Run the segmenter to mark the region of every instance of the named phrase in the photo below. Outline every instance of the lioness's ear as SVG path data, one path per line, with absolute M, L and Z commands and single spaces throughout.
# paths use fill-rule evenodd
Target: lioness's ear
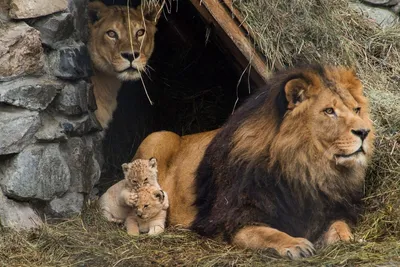
M 300 78 L 296 78 L 291 80 L 287 82 L 284 89 L 285 91 L 286 98 L 288 102 L 288 109 L 292 109 L 296 107 L 299 104 L 306 99 L 306 95 L 305 94 L 308 87 L 308 83 L 304 80 Z
M 124 173 L 128 172 L 129 168 L 129 165 L 126 163 L 122 164 L 121 166 Z
M 164 192 L 161 190 L 157 190 L 154 194 L 154 196 L 161 202 L 159 203 L 163 203 L 164 199 L 165 195 L 164 197 Z
M 157 24 L 158 21 L 162 13 L 162 8 L 163 6 L 158 5 L 160 4 L 152 4 L 148 3 L 150 4 L 142 4 L 136 9 L 140 11 L 139 12 L 143 14 L 145 19 L 155 24 Z
M 157 168 L 157 162 L 156 158 L 153 157 L 149 159 L 149 166 L 152 168 Z
M 102 15 L 106 12 L 108 8 L 107 7 L 104 3 L 97 1 L 93 2 L 90 2 L 88 5 L 89 19 L 89 23 L 92 24 L 93 24 L 100 19 Z

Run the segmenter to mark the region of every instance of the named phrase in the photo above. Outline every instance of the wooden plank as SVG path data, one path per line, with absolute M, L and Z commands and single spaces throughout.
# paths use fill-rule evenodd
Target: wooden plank
M 247 62 L 241 62 L 244 68 L 250 63 L 253 71 L 256 71 L 263 81 L 257 81 L 257 84 L 264 83 L 270 72 L 265 63 L 259 55 L 256 50 L 253 43 L 245 35 L 234 20 L 225 9 L 222 2 L 218 0 L 191 0 L 192 3 L 203 17 L 209 22 L 214 24 L 217 28 L 221 28 L 228 38 L 232 45 L 238 49 Z M 232 53 L 236 57 L 241 57 L 236 53 Z M 232 49 L 229 46 L 228 49 Z
M 232 0 L 223 0 L 224 5 L 225 3 L 226 8 L 228 8 L 236 19 L 239 21 L 239 27 L 242 27 L 251 37 L 254 40 L 255 35 L 251 28 L 249 27 L 248 26 L 245 20 L 245 19 L 240 11 L 234 7 Z

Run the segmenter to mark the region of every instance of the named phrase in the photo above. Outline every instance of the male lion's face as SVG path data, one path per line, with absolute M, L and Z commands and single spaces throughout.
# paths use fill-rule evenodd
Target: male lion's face
M 156 7 L 139 8 L 128 8 L 125 6 L 114 6 L 108 7 L 99 2 L 89 2 L 90 26 L 90 37 L 88 45 L 92 61 L 96 69 L 103 72 L 108 75 L 115 76 L 121 81 L 135 80 L 140 78 L 140 72 L 144 71 L 149 58 L 153 52 L 154 46 L 154 38 L 156 30 L 156 24 L 159 17 L 160 9 Z
M 304 138 L 309 138 L 316 148 L 326 157 L 337 165 L 352 166 L 355 164 L 367 165 L 367 160 L 371 155 L 373 147 L 373 140 L 372 123 L 369 117 L 369 113 L 367 101 L 362 92 L 362 85 L 353 72 L 345 69 L 337 68 L 327 68 L 325 74 L 327 79 L 323 79 L 319 76 L 311 73 L 306 80 L 297 79 L 288 82 L 285 89 L 289 104 L 293 114 L 297 114 L 304 119 L 301 127 L 305 127 L 309 136 Z

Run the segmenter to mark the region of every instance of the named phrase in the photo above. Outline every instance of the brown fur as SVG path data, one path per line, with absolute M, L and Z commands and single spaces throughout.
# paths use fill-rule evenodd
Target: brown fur
M 129 8 L 129 14 L 126 6 L 112 6 L 108 7 L 102 3 L 97 1 L 89 3 L 89 14 L 91 19 L 89 24 L 90 34 L 88 45 L 90 54 L 94 69 L 94 75 L 91 79 L 94 86 L 94 90 L 97 106 L 96 116 L 103 128 L 107 128 L 113 113 L 118 105 L 116 99 L 122 81 L 131 81 L 140 79 L 141 72 L 145 71 L 147 62 L 153 52 L 154 46 L 154 38 L 156 30 L 156 24 L 160 15 L 160 8 L 147 6 L 143 9 L 139 6 L 137 9 Z M 131 63 L 127 58 L 123 57 L 122 53 L 128 53 L 132 54 L 134 52 L 139 54 Z M 106 33 L 111 30 L 117 34 L 117 38 L 112 38 Z M 139 30 L 145 30 L 144 36 L 135 36 Z M 129 35 L 129 26 L 133 35 Z M 130 21 L 130 27 L 128 23 L 128 14 Z M 127 69 L 132 65 L 133 69 Z
M 268 92 L 259 92 L 238 110 L 221 130 L 180 137 L 172 133 L 162 132 L 152 134 L 143 141 L 134 158 L 148 158 L 154 156 L 159 159 L 159 181 L 170 197 L 170 223 L 193 227 L 201 233 L 212 235 L 226 231 L 232 242 L 240 246 L 255 248 L 275 248 L 279 254 L 293 258 L 309 256 L 313 254 L 313 245 L 305 238 L 309 236 L 314 238 L 319 232 L 310 225 L 305 231 L 297 229 L 296 221 L 285 221 L 289 225 L 282 225 L 284 229 L 293 227 L 292 233 L 300 232 L 302 237 L 293 237 L 279 229 L 279 216 L 275 228 L 264 226 L 263 221 L 246 222 L 246 220 L 257 219 L 257 212 L 267 204 L 257 203 L 256 197 L 271 197 L 272 201 L 280 201 L 283 193 L 293 200 L 294 210 L 307 210 L 303 202 L 319 203 L 321 194 L 326 196 L 333 203 L 345 203 L 349 197 L 362 190 L 366 166 L 372 154 L 374 136 L 371 130 L 363 143 L 352 131 L 361 129 L 372 130 L 367 100 L 362 94 L 362 85 L 351 70 L 343 68 L 323 67 L 288 70 L 270 79 L 267 86 Z M 351 239 L 351 233 L 347 223 L 339 218 L 330 222 L 322 238 L 326 245 L 339 240 L 347 241 Z M 281 192 L 275 197 L 272 188 L 261 189 L 263 184 L 268 182 L 261 176 L 256 178 L 251 173 L 252 168 L 257 175 L 265 174 L 274 186 L 279 180 L 275 181 L 276 169 L 287 185 L 280 188 Z M 335 211 L 327 212 L 326 219 L 335 218 Z M 323 210 L 309 214 L 318 218 Z M 359 149 L 362 144 L 363 152 L 348 156 Z M 328 114 L 327 108 L 334 108 L 335 114 Z M 246 191 L 240 192 L 253 184 L 258 185 Z M 317 221 L 312 222 L 318 227 L 325 227 Z M 352 109 L 361 107 L 359 115 Z M 273 211 L 266 209 L 263 217 Z M 253 194 L 265 189 L 265 193 Z M 256 214 L 253 206 L 259 207 Z M 246 172 L 242 173 L 241 165 Z M 239 224 L 242 219 L 244 225 Z

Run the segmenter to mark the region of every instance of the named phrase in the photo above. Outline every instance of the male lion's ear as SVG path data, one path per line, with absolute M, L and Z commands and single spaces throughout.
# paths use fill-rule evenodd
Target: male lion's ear
M 157 168 L 157 162 L 156 158 L 153 157 L 149 159 L 149 166 L 152 168 Z
M 93 2 L 89 2 L 88 7 L 89 23 L 92 24 L 93 24 L 101 18 L 102 14 L 107 11 L 108 8 L 104 3 L 97 1 Z
M 129 168 L 129 165 L 126 163 L 122 164 L 121 166 L 124 173 L 128 172 Z
M 162 11 L 163 5 L 162 5 L 150 3 L 146 4 L 141 4 L 137 9 L 138 11 L 142 13 L 145 19 L 155 24 L 157 24 L 158 21 L 162 13 Z
M 309 85 L 306 81 L 300 78 L 296 78 L 291 80 L 287 82 L 284 89 L 285 91 L 286 98 L 288 102 L 288 109 L 292 109 L 296 107 L 299 104 L 306 99 L 306 91 Z

